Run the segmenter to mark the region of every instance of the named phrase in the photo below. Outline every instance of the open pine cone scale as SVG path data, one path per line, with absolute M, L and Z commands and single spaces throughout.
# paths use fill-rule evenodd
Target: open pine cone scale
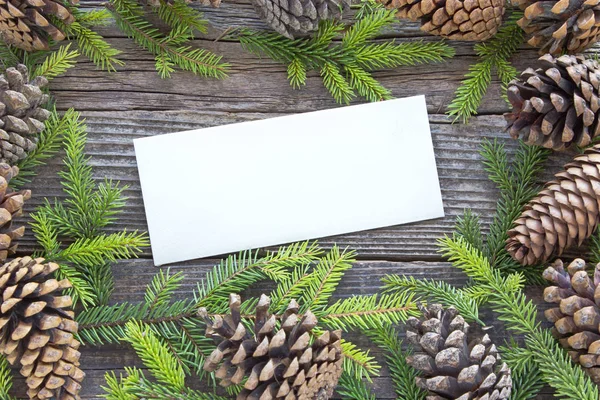
M 237 385 L 244 383 L 244 388 L 237 397 L 237 400 L 267 400 L 271 399 L 300 400 L 325 400 L 331 397 L 342 371 L 341 340 L 341 331 L 325 331 L 313 339 L 313 331 L 317 324 L 317 318 L 309 311 L 300 317 L 298 304 L 293 300 L 282 316 L 269 315 L 270 299 L 266 296 L 261 296 L 255 312 L 254 325 L 251 331 L 244 326 L 240 314 L 240 296 L 230 295 L 230 315 L 210 317 L 205 309 L 200 310 L 200 314 L 207 323 L 207 336 L 221 340 L 217 347 L 205 361 L 204 370 L 214 371 L 222 386 Z

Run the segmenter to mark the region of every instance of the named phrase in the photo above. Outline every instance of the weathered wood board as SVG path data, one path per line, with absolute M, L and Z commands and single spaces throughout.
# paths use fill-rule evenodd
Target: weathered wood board
M 128 185 L 125 211 L 115 224 L 114 229 L 145 230 L 146 224 L 132 140 L 141 137 L 177 131 L 330 108 L 337 106 L 323 87 L 317 74 L 309 74 L 307 85 L 300 90 L 293 90 L 287 82 L 285 66 L 245 52 L 237 42 L 216 40 L 226 28 L 240 26 L 266 29 L 247 0 L 225 1 L 220 9 L 205 9 L 212 26 L 208 33 L 193 43 L 223 55 L 231 65 L 230 78 L 222 81 L 202 79 L 188 73 L 176 72 L 170 80 L 161 80 L 155 72 L 153 56 L 139 48 L 112 25 L 99 29 L 113 46 L 121 50 L 125 66 L 110 74 L 96 70 L 93 64 L 84 59 L 64 76 L 54 79 L 50 85 L 60 111 L 73 107 L 87 118 L 89 134 L 88 150 L 96 179 L 114 179 Z M 426 94 L 446 216 L 440 219 L 323 239 L 319 242 L 327 248 L 335 244 L 357 250 L 359 261 L 342 281 L 337 297 L 376 293 L 383 275 L 394 273 L 441 279 L 461 285 L 465 276 L 445 263 L 437 252 L 436 239 L 451 232 L 455 218 L 468 208 L 480 215 L 485 227 L 490 223 L 497 196 L 495 188 L 486 178 L 478 151 L 482 140 L 497 138 L 513 151 L 517 144 L 506 137 L 502 114 L 508 108 L 500 96 L 500 85 L 495 80 L 477 116 L 469 125 L 455 124 L 444 113 L 469 65 L 476 60 L 471 43 L 452 43 L 457 52 L 456 57 L 446 63 L 379 71 L 374 75 L 398 97 Z M 121 372 L 124 366 L 142 365 L 133 352 L 124 345 L 83 349 L 82 366 L 87 375 L 82 397 L 87 400 L 101 396 L 105 371 Z M 139 260 L 114 264 L 116 287 L 113 301 L 133 301 L 142 299 L 145 286 L 157 270 L 147 250 Z M 42 203 L 44 197 L 63 197 L 56 172 L 62 167 L 58 157 L 39 170 L 40 174 L 32 183 L 33 197 L 25 209 L 29 212 Z M 190 290 L 216 260 L 201 260 L 174 265 L 171 270 L 185 272 L 187 279 L 181 293 Z M 402 23 L 385 33 L 385 37 L 400 40 L 438 40 L 423 35 L 414 23 Z M 386 368 L 374 382 L 377 399 L 396 399 Z M 541 181 L 550 178 L 570 156 L 553 154 Z M 524 47 L 515 58 L 516 68 L 522 69 L 536 59 L 536 51 Z M 20 247 L 20 254 L 30 253 L 34 248 L 34 239 L 28 232 Z M 488 312 L 485 321 L 494 327 L 493 334 L 500 339 L 505 335 L 502 328 Z M 23 380 L 15 379 L 15 394 L 24 396 Z M 530 288 L 528 293 L 539 302 L 541 289 Z M 402 170 L 390 185 L 402 185 Z M 101 2 L 85 1 L 87 7 L 100 7 Z M 340 196 L 341 191 L 332 184 L 331 195 Z M 369 343 L 355 335 L 357 343 L 368 347 Z M 164 181 L 165 191 L 178 190 Z M 266 181 L 257 183 L 257 188 L 273 184 Z M 539 398 L 552 398 L 548 389 Z M 373 353 L 381 360 L 380 351 L 373 349 Z M 372 193 L 382 197 L 386 193 Z

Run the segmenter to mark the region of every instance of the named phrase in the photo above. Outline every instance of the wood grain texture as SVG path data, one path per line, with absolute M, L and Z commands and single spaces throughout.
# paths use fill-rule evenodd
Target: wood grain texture
M 202 79 L 188 73 L 176 72 L 170 80 L 161 80 L 155 72 L 153 57 L 111 25 L 98 29 L 113 46 L 123 51 L 122 58 L 127 64 L 110 74 L 96 70 L 95 66 L 83 58 L 76 68 L 50 82 L 60 111 L 74 106 L 87 119 L 89 138 L 87 147 L 96 179 L 116 179 L 129 186 L 125 193 L 129 198 L 124 211 L 112 229 L 147 230 L 132 140 L 140 137 L 337 107 L 323 86 L 317 73 L 310 73 L 305 88 L 293 90 L 286 80 L 286 66 L 245 52 L 236 41 L 216 40 L 229 27 L 267 28 L 256 16 L 249 0 L 225 1 L 220 9 L 202 8 L 211 23 L 210 31 L 193 42 L 195 46 L 206 48 L 224 56 L 224 61 L 231 64 L 229 79 L 221 81 Z M 507 110 L 498 81 L 494 81 L 480 109 L 481 116 L 474 118 L 469 125 L 454 124 L 444 113 L 469 65 L 476 61 L 472 44 L 455 42 L 456 57 L 445 63 L 378 71 L 373 75 L 398 97 L 426 94 L 446 218 L 321 239 L 320 243 L 327 248 L 335 244 L 357 250 L 359 261 L 343 280 L 335 298 L 375 293 L 380 285 L 380 278 L 391 273 L 407 274 L 420 278 L 437 278 L 461 285 L 465 276 L 442 260 L 436 249 L 436 240 L 451 232 L 455 218 L 468 208 L 480 215 L 485 229 L 490 223 L 498 193 L 483 171 L 479 151 L 482 140 L 488 138 L 501 140 L 512 153 L 517 144 L 508 139 L 501 114 Z M 100 398 L 105 371 L 122 372 L 124 366 L 142 366 L 135 355 L 126 345 L 83 349 L 82 366 L 87 375 L 82 395 L 84 399 Z M 116 263 L 113 267 L 117 281 L 113 302 L 142 300 L 145 286 L 157 270 L 148 250 L 140 260 Z M 57 157 L 39 170 L 39 175 L 32 183 L 33 198 L 26 204 L 25 210 L 30 213 L 47 197 L 63 197 L 57 174 L 61 167 L 61 157 Z M 187 277 L 179 295 L 189 294 L 196 283 L 217 260 L 200 260 L 172 265 L 172 271 L 183 271 Z M 414 23 L 402 22 L 383 33 L 382 39 L 434 41 L 439 39 L 424 35 Z M 384 369 L 381 377 L 374 380 L 377 399 L 395 399 L 388 372 Z M 517 69 L 523 69 L 537 58 L 536 51 L 523 47 L 514 61 Z M 553 155 L 540 181 L 547 180 L 568 159 L 570 155 Z M 507 334 L 489 311 L 484 319 L 492 328 L 491 333 L 501 342 Z M 19 254 L 28 254 L 36 248 L 32 235 L 29 231 L 20 244 Z M 24 396 L 23 380 L 15 379 L 15 394 Z M 350 338 L 367 349 L 370 345 L 363 337 L 355 335 Z M 532 288 L 527 292 L 539 304 L 541 289 Z M 102 1 L 83 1 L 85 8 L 102 7 Z M 389 185 L 403 185 L 402 175 L 411 171 L 398 171 L 398 178 Z M 268 292 L 270 287 L 260 284 L 252 293 Z M 539 399 L 552 399 L 550 390 L 544 390 Z M 273 183 L 257 181 L 257 189 Z M 165 191 L 178 189 L 164 182 Z M 381 353 L 375 347 L 372 352 L 382 361 Z M 331 195 L 340 195 L 333 184 Z M 384 196 L 384 192 L 372 195 Z

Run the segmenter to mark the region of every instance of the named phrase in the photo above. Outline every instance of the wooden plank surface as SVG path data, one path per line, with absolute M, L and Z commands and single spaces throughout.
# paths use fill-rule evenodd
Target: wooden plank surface
M 286 67 L 243 51 L 238 42 L 216 40 L 227 27 L 267 28 L 256 16 L 248 0 L 226 1 L 220 9 L 204 9 L 213 26 L 206 35 L 194 41 L 194 45 L 215 51 L 231 64 L 230 78 L 222 81 L 202 79 L 188 73 L 176 72 L 171 80 L 161 80 L 155 72 L 153 56 L 139 48 L 112 25 L 99 29 L 111 44 L 123 51 L 122 58 L 127 64 L 112 75 L 96 70 L 93 64 L 84 59 L 64 76 L 54 79 L 50 85 L 60 111 L 74 107 L 86 117 L 89 130 L 88 152 L 92 157 L 95 177 L 115 179 L 129 186 L 125 193 L 129 198 L 123 214 L 115 225 L 115 229 L 146 230 L 146 224 L 132 140 L 139 137 L 330 108 L 337 106 L 323 87 L 317 74 L 309 74 L 307 85 L 300 90 L 293 90 L 286 81 Z M 384 275 L 394 273 L 441 279 L 461 285 L 465 276 L 444 262 L 436 251 L 436 240 L 451 231 L 455 218 L 469 207 L 481 216 L 485 227 L 489 224 L 497 196 L 496 190 L 486 179 L 478 152 L 483 138 L 497 138 L 513 151 L 517 143 L 507 139 L 501 114 L 508 109 L 500 97 L 500 86 L 495 80 L 481 108 L 481 116 L 474 118 L 469 125 L 453 124 L 444 113 L 469 65 L 476 60 L 471 43 L 450 43 L 457 51 L 456 57 L 446 63 L 378 71 L 374 75 L 398 97 L 426 94 L 446 218 L 322 239 L 320 243 L 326 247 L 335 244 L 357 250 L 359 261 L 343 280 L 336 298 L 376 292 Z M 82 366 L 87 375 L 82 395 L 86 400 L 101 396 L 105 371 L 121 371 L 124 366 L 141 365 L 134 353 L 124 345 L 83 349 Z M 116 282 L 114 302 L 141 300 L 146 283 L 157 270 L 148 250 L 140 260 L 117 263 L 114 267 Z M 62 164 L 59 157 L 40 169 L 40 175 L 32 182 L 33 198 L 25 206 L 29 213 L 47 197 L 62 197 L 57 172 Z M 217 260 L 197 260 L 172 266 L 172 270 L 185 272 L 187 279 L 180 294 L 184 296 Z M 385 32 L 383 37 L 403 40 L 438 40 L 423 35 L 414 23 L 402 23 Z M 378 400 L 396 398 L 385 368 L 374 384 Z M 523 69 L 537 57 L 534 50 L 523 48 L 515 59 L 516 68 Z M 541 180 L 548 179 L 570 156 L 554 154 Z M 505 333 L 492 314 L 486 313 L 485 321 L 493 327 L 492 334 L 501 341 Z M 29 232 L 20 245 L 20 254 L 30 253 L 36 246 Z M 538 302 L 542 289 L 532 287 L 528 293 Z M 398 178 L 389 185 L 403 185 L 402 175 L 411 171 L 398 171 Z M 15 393 L 23 397 L 22 380 L 16 379 Z M 362 337 L 353 336 L 359 345 L 370 346 Z M 100 2 L 86 1 L 86 7 L 100 7 Z M 257 182 L 257 191 L 273 182 Z M 546 389 L 540 399 L 553 398 Z M 178 190 L 164 182 L 165 191 Z M 256 293 L 270 290 L 265 286 L 255 289 Z M 331 195 L 340 196 L 333 183 Z M 373 353 L 381 360 L 381 353 L 373 348 Z M 372 193 L 379 197 L 386 193 Z

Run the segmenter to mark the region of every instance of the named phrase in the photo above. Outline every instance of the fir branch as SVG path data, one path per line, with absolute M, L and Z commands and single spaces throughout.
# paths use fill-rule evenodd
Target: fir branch
M 315 312 L 315 315 L 320 319 L 321 323 L 333 329 L 340 329 L 347 331 L 353 328 L 358 328 L 366 331 L 380 327 L 387 324 L 395 324 L 399 322 L 405 322 L 409 316 L 417 316 L 421 314 L 413 300 L 412 294 L 404 292 L 392 294 L 360 296 L 353 296 L 335 303 L 324 310 Z
M 376 400 L 376 396 L 363 380 L 351 375 L 344 371 L 340 377 L 336 391 L 342 398 L 352 400 Z
M 52 109 L 50 118 L 45 121 L 45 129 L 39 134 L 37 146 L 25 159 L 19 161 L 17 165 L 19 168 L 19 175 L 14 178 L 10 181 L 10 185 L 13 189 L 17 190 L 25 184 L 29 183 L 36 174 L 35 170 L 40 166 L 45 165 L 46 161 L 54 156 L 60 148 L 63 133 L 78 122 L 79 114 L 72 109 L 67 110 L 61 118 L 56 109 Z
M 319 261 L 314 270 L 314 279 L 311 280 L 304 291 L 301 306 L 301 312 L 311 309 L 314 313 L 318 308 L 326 305 L 329 299 L 336 289 L 341 279 L 346 271 L 352 268 L 354 262 L 355 253 L 352 251 L 342 251 L 335 245 L 328 254 Z
M 72 12 L 75 16 L 78 23 L 83 26 L 89 28 L 97 26 L 107 26 L 112 18 L 112 16 L 108 10 L 104 9 L 97 9 L 86 11 L 82 11 L 78 9 L 72 10 Z
M 555 340 L 548 330 L 542 328 L 537 320 L 537 309 L 534 303 L 526 298 L 521 289 L 523 278 L 516 273 L 503 278 L 497 271 L 492 270 L 488 260 L 481 252 L 475 249 L 460 236 L 440 240 L 440 251 L 457 267 L 462 269 L 471 278 L 489 288 L 490 292 L 490 299 L 489 303 L 494 311 L 499 315 L 498 319 L 506 323 L 506 328 L 514 333 L 525 335 L 525 344 L 532 354 L 545 382 L 555 389 L 558 396 L 571 399 L 594 400 L 598 398 L 598 388 L 585 373 L 580 366 L 573 363 L 570 357 Z
M 475 45 L 475 50 L 479 58 L 478 62 L 470 66 L 468 73 L 455 93 L 455 97 L 448 108 L 448 115 L 452 116 L 466 124 L 471 116 L 475 115 L 491 82 L 492 73 L 495 69 L 504 84 L 516 77 L 516 71 L 508 61 L 523 42 L 524 38 L 524 32 L 516 23 L 522 17 L 522 12 L 514 12 L 499 30 L 495 37 L 484 43 Z
M 481 224 L 478 216 L 469 209 L 466 209 L 462 216 L 456 217 L 455 232 L 462 237 L 475 248 L 482 251 L 484 247 L 483 242 L 483 236 L 481 230 Z
M 12 386 L 12 375 L 10 367 L 5 357 L 0 357 L 0 400 L 16 400 L 16 398 L 10 395 L 9 392 Z
M 500 191 L 500 195 L 497 204 L 497 212 L 490 227 L 490 232 L 487 237 L 487 242 L 483 252 L 494 267 L 508 274 L 512 272 L 523 270 L 519 264 L 509 255 L 505 248 L 505 244 L 508 237 L 507 232 L 512 226 L 515 219 L 521 214 L 523 206 L 537 194 L 539 190 L 536 179 L 549 155 L 549 151 L 538 146 L 528 146 L 520 142 L 513 162 L 509 164 L 504 146 L 496 140 L 492 141 L 486 140 L 482 143 L 481 155 L 484 159 L 485 169 L 488 173 L 489 179 L 497 185 Z M 529 268 L 525 272 L 529 282 L 540 283 L 541 279 L 539 268 Z
M 14 67 L 21 62 L 21 58 L 20 50 L 12 46 L 7 44 L 0 37 L 0 64 L 3 70 L 4 70 L 10 67 Z
M 343 369 L 345 373 L 358 379 L 362 379 L 365 378 L 370 381 L 373 376 L 378 376 L 380 368 L 374 357 L 370 355 L 368 351 L 361 350 L 354 344 L 343 339 L 342 338 L 341 344 L 343 357 Z
M 169 36 L 162 35 L 159 31 L 143 18 L 143 9 L 135 0 L 112 0 L 106 7 L 112 12 L 118 26 L 141 47 L 146 49 L 157 57 L 157 62 L 161 59 L 166 60 L 183 70 L 188 71 L 200 76 L 220 79 L 225 78 L 229 65 L 221 62 L 221 57 L 209 51 L 184 45 L 171 45 Z M 180 25 L 180 29 L 175 29 L 179 34 L 178 41 L 187 42 L 191 37 L 183 32 Z M 170 77 L 170 68 L 164 68 L 164 61 L 161 70 L 162 78 Z
M 440 303 L 446 306 L 454 306 L 468 322 L 476 322 L 484 325 L 479 318 L 478 303 L 461 290 L 445 282 L 425 279 L 419 280 L 411 276 L 386 275 L 382 280 L 386 292 L 413 294 L 419 300 L 430 300 L 436 303 Z
M 392 325 L 383 325 L 376 329 L 364 331 L 366 335 L 370 337 L 373 342 L 385 352 L 385 356 L 395 388 L 397 394 L 399 399 L 412 400 L 425 400 L 427 393 L 421 389 L 416 384 L 416 379 L 419 373 L 406 362 L 406 359 L 411 353 L 402 349 L 402 341 L 399 339 L 398 334 Z
M 208 22 L 204 17 L 202 13 L 190 7 L 185 0 L 175 0 L 172 2 L 168 2 L 161 0 L 159 5 L 156 9 L 158 16 L 168 25 L 174 30 L 177 30 L 181 32 L 186 36 L 193 38 L 194 30 L 205 34 L 207 31 Z
M 37 66 L 31 75 L 31 79 L 38 76 L 43 76 L 50 80 L 65 73 L 69 69 L 76 65 L 76 59 L 80 54 L 75 50 L 70 50 L 71 43 L 60 47 L 55 51 L 51 52 L 41 64 Z
M 74 22 L 66 27 L 67 34 L 75 38 L 77 42 L 79 50 L 100 69 L 110 72 L 116 71 L 116 67 L 125 65 L 125 62 L 117 58 L 122 52 L 112 47 L 109 43 L 105 41 L 103 37 L 96 32 L 78 22 Z
M 535 398 L 538 394 L 544 385 L 541 374 L 535 362 L 534 355 L 527 348 L 520 348 L 516 342 L 512 341 L 508 346 L 504 346 L 500 348 L 500 352 L 504 361 L 508 364 L 511 369 L 511 376 L 513 384 L 511 395 L 511 399 L 518 400 L 526 400 Z
M 306 83 L 306 71 L 311 70 L 319 71 L 325 87 L 338 103 L 348 103 L 355 97 L 355 92 L 370 101 L 376 101 L 391 98 L 391 93 L 371 75 L 370 70 L 381 68 L 394 68 L 400 66 L 416 65 L 428 62 L 440 62 L 454 55 L 454 50 L 442 42 L 429 43 L 425 42 L 396 43 L 392 41 L 384 43 L 370 43 L 381 30 L 395 21 L 394 12 L 379 8 L 366 12 L 352 25 L 346 29 L 342 24 L 331 21 L 322 21 L 316 33 L 310 38 L 289 39 L 273 32 L 256 32 L 248 30 L 239 30 L 232 38 L 238 39 L 245 49 L 259 55 L 263 55 L 288 65 L 288 78 L 292 87 L 298 88 Z M 341 35 L 341 41 L 333 41 Z
M 74 305 L 80 303 L 85 307 L 91 306 L 97 304 L 97 300 L 95 288 L 92 287 L 89 280 L 89 276 L 82 275 L 84 274 L 72 266 L 64 263 L 60 263 L 60 268 L 55 272 L 56 278 L 60 280 L 64 279 L 68 279 L 72 286 L 71 288 L 67 289 L 65 293 L 71 296 Z
M 130 233 L 123 231 L 107 235 L 98 235 L 90 239 L 86 238 L 79 239 L 63 250 L 62 250 L 54 257 L 48 260 L 58 261 L 62 260 L 84 266 L 93 267 L 108 262 L 114 262 L 118 260 L 134 258 L 141 252 L 142 247 L 147 247 L 149 244 L 148 239 L 146 234 L 135 231 Z

